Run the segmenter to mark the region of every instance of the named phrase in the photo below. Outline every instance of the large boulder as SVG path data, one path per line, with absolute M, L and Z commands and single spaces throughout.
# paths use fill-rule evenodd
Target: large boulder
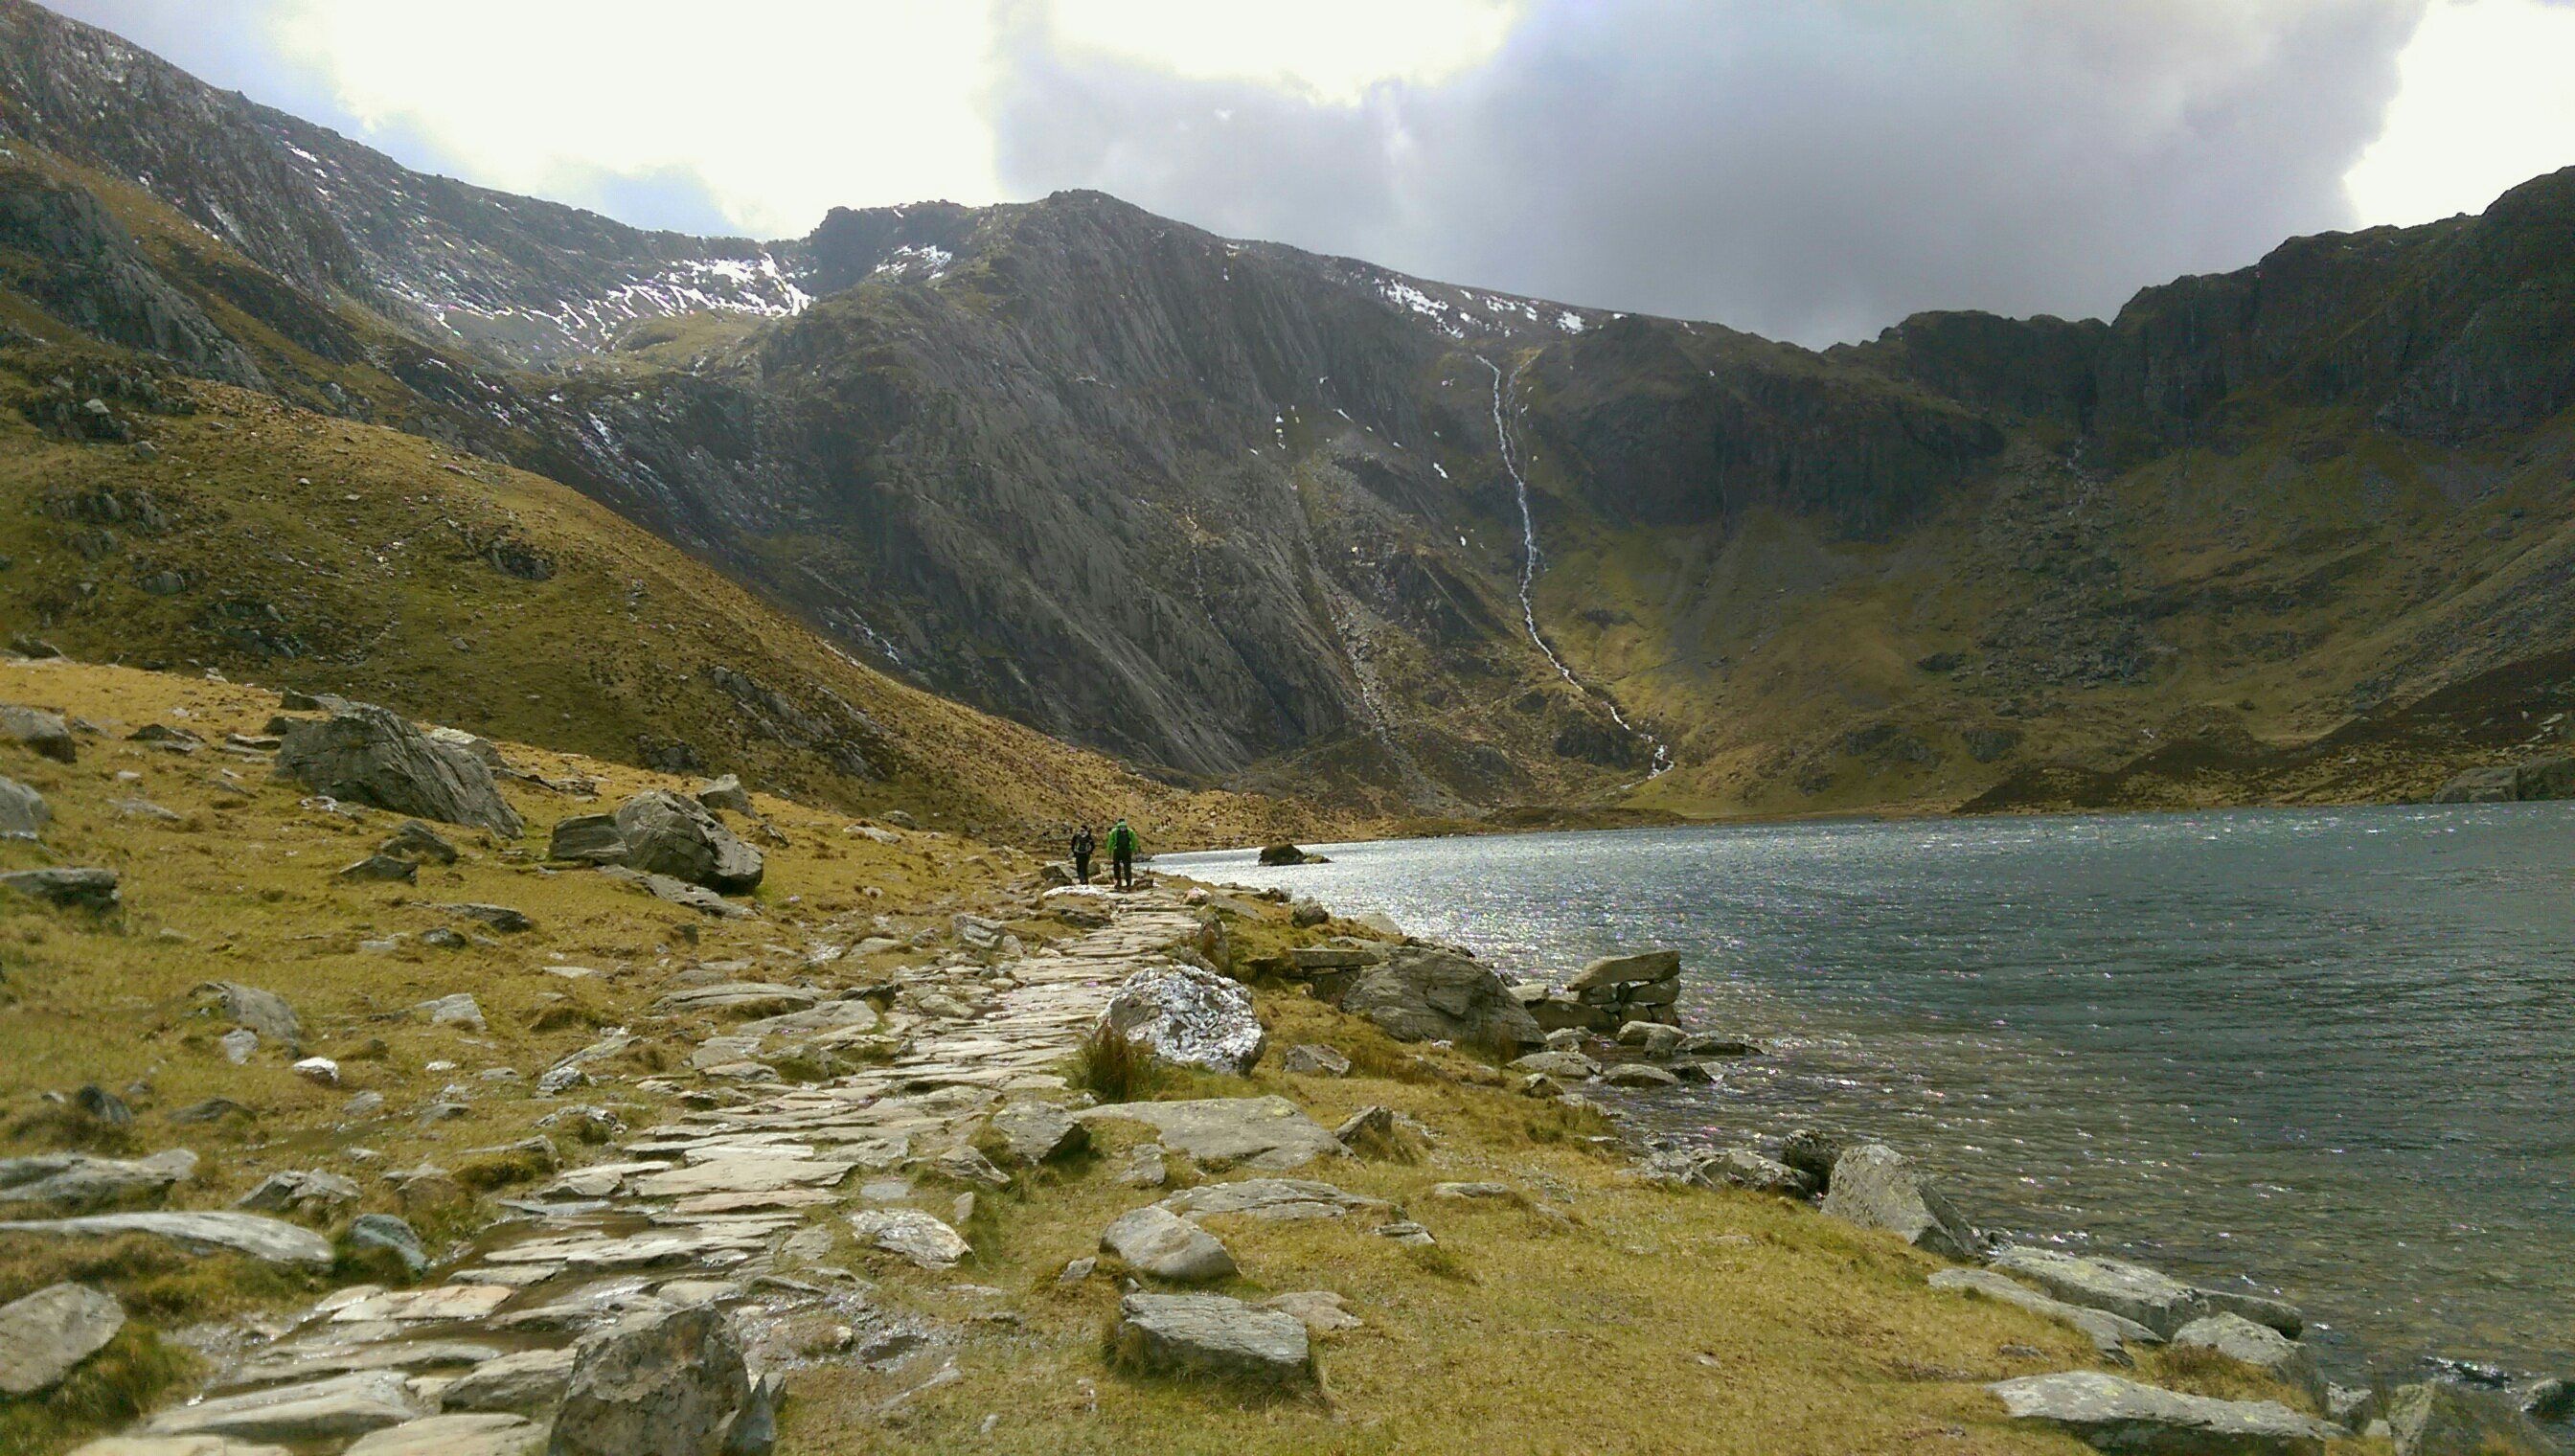
M 2016 1245 L 2002 1250 L 1990 1260 L 1993 1267 L 2035 1284 L 2067 1303 L 2105 1310 L 2146 1326 L 2167 1339 L 2213 1311 L 2204 1292 L 2149 1267 L 2111 1258 L 2070 1254 Z
M 1600 957 L 1589 962 L 1565 985 L 1567 990 L 1576 993 L 1671 980 L 1679 974 L 1679 953 L 1675 950 L 1664 949 Z
M 1267 1034 L 1255 1013 L 1250 989 L 1220 974 L 1187 964 L 1175 963 L 1138 970 L 1120 986 L 1101 1013 L 1100 1026 L 1144 1048 L 1160 1060 L 1235 1075 L 1248 1073 L 1267 1045 Z
M 0 705 L 0 741 L 12 741 L 41 755 L 64 762 L 74 762 L 77 756 L 76 742 L 66 722 L 59 714 L 13 705 Z
M 1935 1271 L 1928 1279 L 1932 1288 L 1977 1294 L 2071 1326 L 2092 1340 L 2098 1352 L 2110 1362 L 2122 1365 L 2133 1364 L 2133 1348 L 2163 1343 L 2162 1338 L 2145 1326 L 2106 1311 L 2073 1305 L 2053 1298 L 1989 1269 L 1946 1268 Z
M 2511 765 L 2495 765 L 2464 770 L 2444 783 L 2432 796 L 2433 803 L 2478 803 L 2515 801 L 2517 797 L 2517 772 Z
M 1222 1243 L 1191 1221 L 1158 1204 L 1132 1210 L 1111 1222 L 1102 1233 L 1099 1248 L 1120 1258 L 1139 1273 L 1175 1284 L 1204 1284 L 1234 1277 L 1239 1271 L 1236 1261 Z
M 2290 1339 L 2275 1330 L 2230 1312 L 2220 1312 L 2192 1321 L 2174 1333 L 2170 1342 L 2177 1348 L 2203 1348 L 2260 1371 L 2304 1393 L 2319 1410 L 2326 1405 L 2327 1393 L 2325 1378 L 2311 1351 L 2304 1344 Z
M 489 765 L 470 751 L 431 740 L 402 716 L 373 705 L 352 705 L 325 718 L 294 724 L 283 736 L 277 759 L 279 769 L 318 793 L 428 819 L 482 827 L 505 838 L 517 838 L 524 830 L 520 817 L 501 794 Z
M 1987 1386 L 2013 1418 L 2057 1428 L 2103 1450 L 2147 1456 L 2322 1456 L 2326 1443 L 2346 1435 L 2340 1429 L 2275 1402 L 2232 1401 L 2179 1393 L 2100 1372 L 2076 1371 L 2012 1379 Z
M 618 828 L 615 814 L 567 815 L 554 825 L 549 836 L 548 858 L 599 865 L 623 864 L 627 854 L 627 845 Z
M 1864 1143 L 1843 1151 L 1834 1164 L 1821 1208 L 1826 1213 L 1865 1228 L 1884 1229 L 1927 1251 L 1955 1259 L 1972 1259 L 1983 1249 L 1983 1239 L 1937 1189 L 1900 1154 L 1881 1143 Z
M 171 1186 L 192 1177 L 200 1159 L 186 1149 L 172 1149 L 141 1159 L 117 1159 L 76 1152 L 40 1154 L 0 1160 L 0 1205 L 30 1205 L 54 1211 L 79 1212 L 111 1204 L 156 1199 Z
M 727 1449 L 736 1420 L 755 1405 L 755 1390 L 738 1337 L 727 1317 L 709 1305 L 644 1310 L 584 1337 L 577 1345 L 573 1368 L 553 1430 L 549 1456 L 716 1456 Z
M 1522 1047 L 1543 1044 L 1545 1034 L 1500 976 L 1459 949 L 1429 943 L 1394 947 L 1383 962 L 1358 970 L 1336 1000 L 1342 1010 L 1365 1017 L 1388 1035 L 1403 1041 L 1443 1040 L 1462 1045 Z
M 37 838 L 50 820 L 50 809 L 42 795 L 36 790 L 11 778 L 0 776 L 0 838 Z
M 1114 1340 L 1118 1358 L 1130 1367 L 1146 1373 L 1214 1377 L 1267 1385 L 1292 1386 L 1309 1382 L 1313 1373 L 1306 1325 L 1292 1315 L 1213 1294 L 1155 1294 L 1131 1293 L 1122 1300 Z
M 0 873 L 0 889 L 35 898 L 58 908 L 88 910 L 104 913 L 115 909 L 120 901 L 119 878 L 115 870 L 102 867 L 50 867 Z
M 2388 1397 L 2386 1417 L 2398 1456 L 2541 1456 L 2558 1449 L 2546 1432 L 2499 1394 L 2471 1390 L 2443 1382 L 2429 1382 L 2400 1387 Z
M 2516 798 L 2522 801 L 2539 801 L 2575 798 L 2575 756 L 2559 756 L 2549 758 L 2528 760 L 2516 765 Z
M 615 826 L 625 845 L 624 864 L 647 873 L 660 873 L 726 893 L 745 893 L 759 886 L 765 869 L 761 852 L 732 832 L 698 801 L 664 790 L 646 790 L 626 800 L 616 811 Z
M 126 1322 L 123 1308 L 113 1296 L 77 1283 L 57 1283 L 0 1307 L 0 1393 L 24 1397 L 52 1388 L 81 1363 L 112 1340 Z

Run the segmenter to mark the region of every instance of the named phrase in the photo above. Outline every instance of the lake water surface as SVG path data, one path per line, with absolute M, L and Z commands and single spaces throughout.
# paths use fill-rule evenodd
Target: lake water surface
M 1687 1025 L 1753 1034 L 1771 1054 L 1727 1066 L 1724 1090 L 1687 1088 L 1622 1099 L 1649 1129 L 1725 1141 L 1813 1124 L 1882 1137 L 1933 1164 L 1972 1217 L 1998 1230 L 2143 1258 L 2195 1279 L 2279 1290 L 2306 1308 L 2326 1358 L 2348 1376 L 2438 1353 L 2539 1370 L 2575 1369 L 2575 804 L 1778 824 L 1325 845 L 1331 864 L 1266 870 L 1244 853 L 1160 857 L 1174 871 L 1313 893 L 1340 912 L 1385 911 L 1412 933 L 1469 944 L 1506 976 L 1561 976 L 1599 952 L 1668 944 L 1683 951 Z

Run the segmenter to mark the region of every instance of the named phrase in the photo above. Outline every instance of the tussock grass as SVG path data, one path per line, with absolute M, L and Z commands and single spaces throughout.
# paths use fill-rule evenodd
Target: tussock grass
M 1149 1050 L 1110 1027 L 1101 1024 L 1087 1034 L 1074 1055 L 1067 1080 L 1076 1088 L 1093 1094 L 1103 1102 L 1148 1101 L 1172 1082 L 1172 1069 L 1152 1055 Z

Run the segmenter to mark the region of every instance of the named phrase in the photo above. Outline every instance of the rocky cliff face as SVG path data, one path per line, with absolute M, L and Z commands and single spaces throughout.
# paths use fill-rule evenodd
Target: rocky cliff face
M 1593 795 L 1636 782 L 1670 743 L 1686 750 L 1645 797 L 1778 808 L 1968 796 L 2037 755 L 2126 752 L 2137 722 L 2226 700 L 2287 734 L 2527 654 L 2569 616 L 2554 562 L 2567 509 L 2561 445 L 2575 381 L 2575 171 L 2533 181 L 2476 219 L 2290 241 L 2251 269 L 2148 288 L 2110 322 L 1924 314 L 1863 345 L 1813 353 L 1709 325 L 1605 313 L 1409 278 L 1361 262 L 1219 238 L 1093 193 L 977 210 L 944 203 L 835 212 L 803 240 L 685 238 L 414 173 L 325 130 L 215 91 L 97 31 L 0 1 L 0 269 L 30 318 L 156 362 L 553 475 L 681 544 L 872 661 L 942 692 L 1183 777 L 1344 790 L 1388 807 L 1450 808 Z

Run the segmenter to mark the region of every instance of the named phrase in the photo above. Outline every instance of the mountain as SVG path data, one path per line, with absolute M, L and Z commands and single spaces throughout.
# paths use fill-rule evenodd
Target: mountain
M 699 559 L 874 668 L 1183 782 L 1325 796 L 1355 811 L 1472 816 L 1505 804 L 1611 802 L 1692 813 L 2364 797 L 2419 792 L 2450 770 L 2547 740 L 2575 606 L 2568 405 L 2575 402 L 2575 170 L 2533 180 L 2475 219 L 2294 240 L 2246 270 L 2148 288 L 2109 322 L 1923 314 L 1866 344 L 1811 352 L 1707 324 L 1626 315 L 1432 282 L 1277 245 L 1227 240 L 1090 192 L 1016 205 L 838 210 L 802 240 L 698 240 L 422 175 L 19 0 L 0 0 L 0 313 L 35 380 L 55 350 L 109 346 L 143 375 L 214 381 L 570 486 Z M 78 390 L 37 392 L 27 418 L 59 437 L 80 430 Z M 231 642 L 205 660 L 253 670 L 262 649 Z

